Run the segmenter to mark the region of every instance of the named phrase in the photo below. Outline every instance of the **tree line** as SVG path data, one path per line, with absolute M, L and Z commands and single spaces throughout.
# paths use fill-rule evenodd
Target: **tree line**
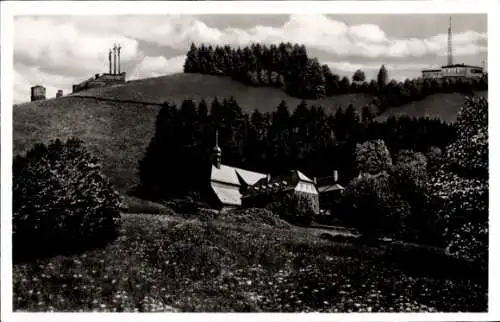
M 346 108 L 339 108 L 334 115 L 327 115 L 320 105 L 308 105 L 304 100 L 292 112 L 283 100 L 272 113 L 263 113 L 257 110 L 250 114 L 243 113 L 237 102 L 232 98 L 220 100 L 216 98 L 211 102 L 186 100 L 178 107 L 172 103 L 165 103 L 157 116 L 155 132 L 139 165 L 139 170 L 142 188 L 153 199 L 197 190 L 206 182 L 210 165 L 211 152 L 215 142 L 215 130 L 219 132 L 219 145 L 222 149 L 222 162 L 229 165 L 260 172 L 278 175 L 293 169 L 298 169 L 311 177 L 330 176 L 333 170 L 339 170 L 342 180 L 346 183 L 360 171 L 354 165 L 354 151 L 357 143 L 378 139 L 384 140 L 390 150 L 396 152 L 402 149 L 410 149 L 426 153 L 431 147 L 444 148 L 454 137 L 455 131 L 453 126 L 436 119 L 400 117 L 391 117 L 383 122 L 373 122 L 370 115 L 366 116 L 364 109 L 360 114 L 351 104 Z
M 228 45 L 223 46 L 199 45 L 192 44 L 187 53 L 184 65 L 184 72 L 228 76 L 240 82 L 255 86 L 269 86 L 283 89 L 292 96 L 304 99 L 313 99 L 351 93 L 367 93 L 379 97 L 381 109 L 391 106 L 399 106 L 435 93 L 460 92 L 470 94 L 478 90 L 486 90 L 488 86 L 488 80 L 486 75 L 479 79 L 416 79 L 401 81 L 390 80 L 387 68 L 382 65 L 375 80 L 367 81 L 363 70 L 357 70 L 351 79 L 334 74 L 328 65 L 321 64 L 317 58 L 309 58 L 305 45 L 285 43 L 267 45 L 258 43 L 254 43 L 249 46 L 234 48 Z

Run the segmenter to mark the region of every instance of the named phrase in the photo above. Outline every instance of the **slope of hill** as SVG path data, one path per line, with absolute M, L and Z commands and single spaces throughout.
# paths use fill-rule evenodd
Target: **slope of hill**
M 464 102 L 464 95 L 459 93 L 444 93 L 440 94 L 435 94 L 427 97 L 421 100 L 406 104 L 400 107 L 390 108 L 377 118 L 377 120 L 382 121 L 386 120 L 389 116 L 395 116 L 406 115 L 412 117 L 423 117 L 438 118 L 444 121 L 451 122 L 455 121 L 459 111 Z M 475 94 L 478 96 L 482 96 L 487 97 L 488 91 L 482 91 Z
M 73 97 L 63 97 L 63 98 L 41 101 L 20 105 L 13 109 L 13 146 L 15 154 L 23 152 L 31 148 L 35 143 L 48 141 L 55 138 L 65 139 L 71 136 L 76 136 L 82 139 L 90 150 L 102 161 L 103 169 L 120 191 L 124 192 L 138 182 L 137 166 L 154 132 L 155 120 L 160 107 L 150 105 L 104 101 L 93 99 Z
M 167 101 L 175 102 L 179 105 L 184 99 L 191 99 L 197 101 L 203 99 L 210 101 L 213 97 L 226 98 L 233 96 L 241 107 L 243 111 L 250 112 L 257 108 L 262 112 L 272 112 L 283 99 L 288 105 L 290 110 L 294 109 L 302 100 L 287 95 L 283 90 L 269 87 L 258 87 L 250 86 L 234 81 L 227 77 L 197 74 L 181 74 L 171 75 L 132 81 L 128 82 L 124 85 L 111 87 L 90 89 L 86 91 L 73 94 L 73 96 L 88 97 L 96 97 L 104 99 L 117 99 L 127 101 L 137 101 L 157 104 L 161 104 Z M 325 112 L 335 112 L 338 106 L 346 107 L 350 104 L 360 108 L 374 99 L 371 95 L 359 94 L 347 94 L 319 100 L 307 100 L 307 102 L 320 104 L 325 108 Z

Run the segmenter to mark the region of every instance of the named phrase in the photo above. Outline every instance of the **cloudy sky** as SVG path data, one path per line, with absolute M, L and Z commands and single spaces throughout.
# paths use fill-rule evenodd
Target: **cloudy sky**
M 421 69 L 439 66 L 446 63 L 448 15 L 432 14 L 412 15 L 408 14 L 390 15 L 210 15 L 188 16 L 184 15 L 126 16 L 17 16 L 14 22 L 14 98 L 16 102 L 29 101 L 29 87 L 40 83 L 47 88 L 47 97 L 54 97 L 58 88 L 70 93 L 72 84 L 108 70 L 107 61 L 108 50 L 115 41 L 122 45 L 122 70 L 127 72 L 129 79 L 151 77 L 181 72 L 185 54 L 191 43 L 227 44 L 240 46 L 255 42 L 269 43 L 290 42 L 304 43 L 308 48 L 309 55 L 318 57 L 321 62 L 327 64 L 338 74 L 350 76 L 358 68 L 363 69 L 369 78 L 373 77 L 382 63 L 387 65 L 391 78 L 400 79 L 418 77 Z M 452 16 L 454 55 L 454 62 L 480 65 L 487 55 L 486 15 L 457 14 Z

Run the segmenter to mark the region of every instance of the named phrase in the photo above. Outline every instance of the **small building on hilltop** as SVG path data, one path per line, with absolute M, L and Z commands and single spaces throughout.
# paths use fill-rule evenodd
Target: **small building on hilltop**
M 56 94 L 56 98 L 59 98 L 63 96 L 63 90 L 59 89 Z
M 46 89 L 44 86 L 38 85 L 34 85 L 36 86 L 31 87 L 31 101 L 45 100 L 46 98 Z
M 453 55 L 452 32 L 452 21 L 450 16 L 448 31 L 448 43 L 447 64 L 441 68 L 429 69 L 422 70 L 422 78 L 425 79 L 479 79 L 485 74 L 484 67 L 474 66 L 462 64 L 458 64 L 454 63 Z
M 427 79 L 477 79 L 481 78 L 484 74 L 483 67 L 461 64 L 454 64 L 450 65 L 442 66 L 441 69 L 432 69 L 422 70 L 422 78 Z
M 208 201 L 215 209 L 222 209 L 242 206 L 242 191 L 246 190 L 249 186 L 253 185 L 261 179 L 266 178 L 266 174 L 246 170 L 222 164 L 222 151 L 218 144 L 218 136 L 216 133 L 216 143 L 212 155 L 212 162 L 210 174 L 210 183 Z

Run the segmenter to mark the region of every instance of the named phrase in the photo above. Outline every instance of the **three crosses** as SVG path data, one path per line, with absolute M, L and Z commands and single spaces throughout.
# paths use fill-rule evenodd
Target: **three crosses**
M 109 74 L 117 74 L 117 60 L 118 62 L 118 74 L 120 74 L 120 56 L 121 46 L 122 45 L 114 43 L 113 48 L 109 50 L 109 56 L 108 54 L 109 64 Z M 113 64 L 112 61 L 112 56 L 113 58 Z M 112 71 L 112 67 L 113 65 L 113 69 Z

